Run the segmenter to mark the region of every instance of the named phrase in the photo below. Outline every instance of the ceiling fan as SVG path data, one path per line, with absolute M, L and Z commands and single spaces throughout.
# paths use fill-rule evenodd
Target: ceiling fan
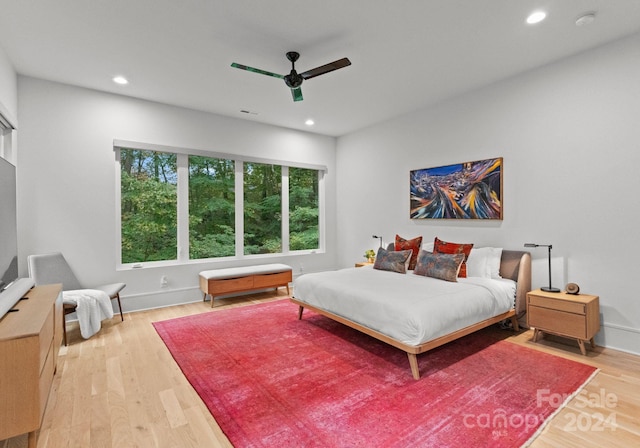
M 237 68 L 285 80 L 285 84 L 291 89 L 293 101 L 302 101 L 303 99 L 301 88 L 301 84 L 305 80 L 351 65 L 351 63 L 348 58 L 343 58 L 327 64 L 309 70 L 299 74 L 295 71 L 295 63 L 300 56 L 298 52 L 291 51 L 286 53 L 287 60 L 291 61 L 292 67 L 291 72 L 287 75 L 282 75 L 236 63 L 232 63 L 231 66 Z

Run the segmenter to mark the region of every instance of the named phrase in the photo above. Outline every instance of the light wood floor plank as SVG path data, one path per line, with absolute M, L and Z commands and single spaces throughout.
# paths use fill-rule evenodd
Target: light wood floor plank
M 182 373 L 153 327 L 152 322 L 201 313 L 214 313 L 220 310 L 280 299 L 286 296 L 282 290 L 276 294 L 268 292 L 227 299 L 216 299 L 214 308 L 196 296 L 195 303 L 127 314 L 123 323 L 117 314 L 112 320 L 105 322 L 101 331 L 89 340 L 82 340 L 76 323 L 68 324 L 69 346 L 60 348 L 58 372 L 55 378 L 38 440 L 38 448 L 87 447 L 195 447 L 230 448 L 231 444 Z M 509 337 L 512 343 L 593 365 L 601 370 L 585 388 L 584 393 L 612 393 L 618 398 L 614 408 L 604 405 L 584 406 L 579 397 L 574 397 L 565 409 L 558 413 L 531 445 L 535 448 L 585 448 L 606 446 L 623 447 L 640 446 L 640 429 L 637 417 L 640 413 L 640 357 L 598 347 L 582 357 L 576 342 L 550 336 L 534 344 L 530 330 Z M 593 430 L 598 414 L 608 415 L 612 412 L 616 415 L 615 429 Z M 0 441 L 0 448 L 26 448 L 26 435 Z M 590 425 L 590 430 L 580 430 L 579 425 Z

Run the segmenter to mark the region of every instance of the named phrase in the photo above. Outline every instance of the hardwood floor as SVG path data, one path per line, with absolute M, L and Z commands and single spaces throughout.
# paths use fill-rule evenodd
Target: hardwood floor
M 221 300 L 216 298 L 216 307 L 212 309 L 207 301 L 141 312 L 125 314 L 125 321 L 116 318 L 104 323 L 102 332 L 88 340 L 82 340 L 76 323 L 68 325 L 69 346 L 61 348 L 58 369 L 38 440 L 38 448 L 81 447 L 226 447 L 231 446 L 211 415 L 183 375 L 154 329 L 151 322 L 200 313 L 215 312 L 227 308 L 280 299 L 287 296 L 283 288 L 279 293 L 263 293 Z M 508 338 L 510 342 L 594 365 L 600 369 L 582 393 L 572 399 L 568 406 L 558 413 L 531 445 L 535 447 L 625 447 L 640 446 L 640 424 L 637 418 L 640 413 L 640 357 L 599 347 L 582 357 L 576 342 L 550 337 L 535 343 L 531 342 L 532 331 L 525 331 Z M 27 435 L 0 441 L 0 448 L 21 448 L 27 446 Z M 536 366 L 522 366 L 526 369 Z

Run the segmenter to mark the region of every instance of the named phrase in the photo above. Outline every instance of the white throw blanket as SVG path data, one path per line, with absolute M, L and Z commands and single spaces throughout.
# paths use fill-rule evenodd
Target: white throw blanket
M 63 291 L 63 303 L 76 305 L 76 312 L 82 337 L 87 340 L 101 329 L 101 320 L 112 318 L 114 314 L 110 298 L 105 292 L 99 290 L 85 289 L 79 290 Z

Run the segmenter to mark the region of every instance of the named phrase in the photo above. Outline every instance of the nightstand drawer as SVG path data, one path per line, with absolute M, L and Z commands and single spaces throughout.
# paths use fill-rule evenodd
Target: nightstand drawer
M 529 326 L 561 335 L 584 339 L 588 339 L 592 336 L 587 336 L 586 331 L 586 319 L 584 315 L 533 306 L 529 306 L 528 321 Z
M 584 303 L 576 302 L 565 300 L 539 296 L 530 294 L 528 295 L 529 305 L 534 306 L 551 309 L 552 310 L 564 311 L 577 314 L 584 315 L 586 314 L 586 307 Z

